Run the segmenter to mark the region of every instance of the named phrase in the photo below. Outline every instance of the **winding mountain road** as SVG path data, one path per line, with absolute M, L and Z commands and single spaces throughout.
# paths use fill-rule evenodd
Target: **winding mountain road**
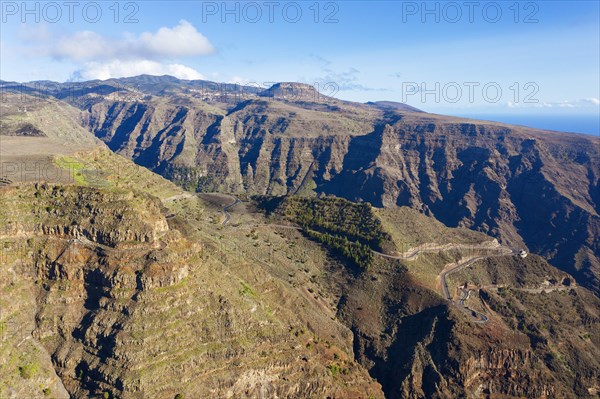
M 446 279 L 447 275 L 461 270 L 471 265 L 477 261 L 484 259 L 485 257 L 481 256 L 479 257 L 472 258 L 463 262 L 459 262 L 453 267 L 448 270 L 443 270 L 440 275 L 441 282 L 443 294 L 447 300 L 452 301 L 452 297 L 451 297 Z
M 468 297 L 468 290 L 462 290 L 461 291 L 458 301 L 454 302 L 449 290 L 447 280 L 447 275 L 454 273 L 474 264 L 476 262 L 483 259 L 493 257 L 510 255 L 515 252 L 509 248 L 501 247 L 499 249 L 502 253 L 488 256 L 479 256 L 461 261 L 457 262 L 457 264 L 447 270 L 443 270 L 440 275 L 443 294 L 446 299 L 451 302 L 464 313 L 471 317 L 474 322 L 481 323 L 485 323 L 489 321 L 488 317 L 484 314 L 471 309 L 465 306 L 465 302 Z M 465 291 L 466 291 L 466 295 L 464 295 Z
M 447 280 L 448 275 L 459 271 L 471 265 L 480 260 L 491 257 L 511 255 L 515 251 L 501 246 L 492 246 L 488 243 L 479 245 L 450 244 L 442 245 L 435 245 L 419 248 L 411 249 L 397 256 L 384 254 L 376 251 L 372 251 L 373 253 L 386 258 L 402 260 L 413 260 L 422 253 L 428 253 L 444 250 L 468 248 L 474 250 L 496 251 L 500 253 L 484 256 L 478 256 L 461 260 L 451 267 L 443 270 L 440 274 L 441 285 L 444 298 L 454 304 L 460 310 L 472 319 L 475 323 L 485 323 L 489 321 L 488 317 L 484 314 L 468 308 L 465 305 L 465 301 L 468 297 L 468 289 L 466 293 L 462 291 L 458 301 L 453 301 L 452 297 L 449 290 Z
M 501 246 L 496 241 L 492 241 L 474 245 L 464 244 L 448 244 L 440 245 L 434 244 L 424 245 L 418 248 L 412 248 L 398 255 L 391 255 L 372 250 L 373 254 L 390 259 L 403 260 L 415 260 L 421 253 L 432 253 L 456 249 L 464 249 L 484 251 L 492 251 L 497 253 L 489 255 L 483 255 L 472 257 L 459 261 L 453 266 L 443 270 L 440 275 L 442 290 L 444 298 L 452 303 L 462 312 L 472 319 L 475 323 L 485 323 L 489 321 L 488 317 L 483 313 L 470 309 L 464 305 L 469 294 L 468 290 L 461 291 L 461 295 L 457 301 L 453 300 L 448 287 L 447 276 L 451 274 L 459 271 L 471 265 L 480 260 L 492 257 L 503 256 L 514 254 L 514 250 Z M 277 228 L 294 229 L 300 231 L 304 230 L 300 227 L 291 225 L 271 224 L 266 224 L 262 225 L 255 225 L 251 228 L 264 227 L 268 226 Z M 229 221 L 229 214 L 226 210 L 235 205 L 240 201 L 236 199 L 234 202 L 223 209 L 226 215 L 226 219 L 223 224 Z
M 489 321 L 488 317 L 483 313 L 470 309 L 465 306 L 465 302 L 468 298 L 471 290 L 465 289 L 460 289 L 458 301 L 454 303 L 461 311 L 471 318 L 474 322 L 479 323 L 485 323 Z
M 536 294 L 557 292 L 574 290 L 580 288 L 574 284 L 569 286 L 560 285 L 556 285 L 546 286 L 534 288 L 526 288 L 510 287 L 511 290 L 515 291 L 524 292 L 530 294 Z M 481 287 L 485 289 L 497 291 L 501 288 L 507 288 L 507 285 L 488 285 L 488 286 Z
M 223 208 L 223 214 L 225 215 L 225 219 L 223 220 L 222 225 L 224 225 L 228 224 L 231 218 L 231 214 L 228 212 L 229 210 L 240 202 L 241 202 L 240 199 L 234 196 L 231 196 L 234 198 L 234 202 L 224 207 Z
M 441 251 L 457 250 L 498 251 L 500 250 L 507 251 L 494 240 L 490 241 L 478 244 L 457 244 L 453 243 L 449 244 L 439 244 L 431 243 L 408 249 L 408 250 L 398 255 L 390 255 L 375 251 L 372 252 L 385 258 L 404 260 L 415 260 L 420 254 L 427 253 L 435 253 Z

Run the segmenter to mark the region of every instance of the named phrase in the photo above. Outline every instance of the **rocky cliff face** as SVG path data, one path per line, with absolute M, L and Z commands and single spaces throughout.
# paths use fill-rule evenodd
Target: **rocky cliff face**
M 71 156 L 69 166 L 87 161 L 80 180 L 68 184 L 10 184 L 0 190 L 0 326 L 3 332 L 0 353 L 0 394 L 9 397 L 153 397 L 171 399 L 180 393 L 188 397 L 392 398 L 503 397 L 592 397 L 598 393 L 599 303 L 596 296 L 576 286 L 549 293 L 520 290 L 565 276 L 532 254 L 524 260 L 510 256 L 495 257 L 483 265 L 477 264 L 451 282 L 451 289 L 465 281 L 479 285 L 468 306 L 485 311 L 491 321 L 479 325 L 440 296 L 436 278 L 446 263 L 475 254 L 483 255 L 491 238 L 465 229 L 450 229 L 411 209 L 391 207 L 379 210 L 342 200 L 320 200 L 321 206 L 300 208 L 314 210 L 316 222 L 344 219 L 353 223 L 336 223 L 334 231 L 352 236 L 353 226 L 380 226 L 396 252 L 408 245 L 426 250 L 442 243 L 455 243 L 403 262 L 375 255 L 371 267 L 361 271 L 294 228 L 262 216 L 247 201 L 230 209 L 231 221 L 223 225 L 223 205 L 231 203 L 229 196 L 195 196 L 148 172 L 117 174 L 103 168 L 116 163 L 132 163 L 106 151 L 92 150 Z M 328 214 L 326 202 L 332 202 L 341 213 Z
M 271 302 L 264 302 L 249 285 L 240 282 L 228 265 L 230 255 L 220 254 L 221 263 L 208 255 L 202 243 L 184 238 L 178 229 L 170 227 L 159 199 L 137 191 L 43 184 L 3 188 L 0 205 L 2 251 L 0 274 L 2 339 L 0 392 L 3 397 L 67 397 L 172 398 L 180 392 L 188 397 L 369 397 L 382 397 L 379 385 L 354 361 L 347 336 L 328 343 L 326 347 L 307 331 L 304 323 L 286 311 L 274 311 Z M 336 363 L 345 365 L 343 373 L 328 368 L 335 354 Z M 327 323 L 344 328 L 330 319 Z
M 398 250 L 407 239 L 420 255 L 396 257 L 375 255 L 368 267 L 358 271 L 347 261 L 344 267 L 326 267 L 325 290 L 337 293 L 337 315 L 354 333 L 354 355 L 382 385 L 387 398 L 522 397 L 532 398 L 555 397 L 567 398 L 592 397 L 597 393 L 599 337 L 598 333 L 600 300 L 587 290 L 573 285 L 571 277 L 551 266 L 539 256 L 531 255 L 525 258 L 492 250 L 496 241 L 489 244 L 489 236 L 464 229 L 451 229 L 408 208 L 390 208 L 372 213 L 365 206 L 338 199 L 292 199 L 281 200 L 270 216 L 278 223 L 288 220 L 299 220 L 303 227 L 303 233 L 310 237 L 310 229 L 345 237 L 350 241 L 361 239 L 352 235 L 351 226 L 371 225 L 370 229 L 360 229 L 394 242 L 387 248 Z M 461 260 L 475 256 L 479 259 L 449 277 L 451 293 L 468 287 L 469 292 L 464 300 L 469 310 L 465 311 L 456 296 L 454 304 L 440 297 L 440 273 Z M 432 244 L 415 246 L 415 238 L 454 243 L 432 248 Z M 343 260 L 344 253 L 339 251 L 332 240 L 320 240 Z M 472 316 L 475 309 L 488 315 L 485 322 Z M 389 234 L 377 234 L 377 230 L 389 228 Z M 373 218 L 383 220 L 380 226 Z
M 562 134 L 494 123 L 432 115 L 402 107 L 348 103 L 319 95 L 294 84 L 277 85 L 263 93 L 251 93 L 233 102 L 222 102 L 218 96 L 207 98 L 190 92 L 193 86 L 170 82 L 169 90 L 158 92 L 146 89 L 151 95 L 142 100 L 117 101 L 101 97 L 77 97 L 75 103 L 84 109 L 83 124 L 115 151 L 191 190 L 278 195 L 311 191 L 357 200 L 364 200 L 381 207 L 407 205 L 433 216 L 450 226 L 464 226 L 484 232 L 515 248 L 526 248 L 543 255 L 555 265 L 576 276 L 582 283 L 599 293 L 600 259 L 600 142 L 597 138 L 571 134 Z
M 379 206 L 407 205 L 424 211 L 450 226 L 463 226 L 485 232 L 516 248 L 526 247 L 545 256 L 556 265 L 573 274 L 594 289 L 598 290 L 598 233 L 600 225 L 597 196 L 599 177 L 597 144 L 595 139 L 567 137 L 562 138 L 549 132 L 524 131 L 502 126 L 449 122 L 439 118 L 425 118 L 413 116 L 404 118 L 393 125 L 387 125 L 379 132 L 364 140 L 351 159 L 356 159 L 359 164 L 346 168 L 329 182 L 319 181 L 318 185 L 326 192 L 355 199 L 363 198 Z M 364 154 L 372 153 L 372 160 L 364 160 Z
M 490 284 L 474 277 L 482 270 L 501 275 L 495 283 L 507 282 L 505 290 L 482 289 L 473 295 L 468 306 L 481 306 L 491 319 L 485 324 L 469 322 L 455 307 L 423 287 L 426 282 L 415 261 L 402 262 L 404 267 L 375 264 L 368 276 L 345 280 L 337 316 L 346 322 L 355 335 L 354 350 L 358 359 L 382 385 L 387 398 L 511 397 L 526 398 L 560 397 L 565 398 L 592 397 L 597 393 L 598 370 L 596 355 L 600 336 L 594 331 L 600 322 L 598 311 L 600 304 L 596 296 L 582 288 L 543 292 L 520 290 L 528 284 L 542 284 L 549 276 L 561 274 L 540 258 L 532 256 L 523 261 L 519 257 L 505 256 L 475 264 L 457 277 L 460 283 Z M 584 370 L 574 371 L 584 365 Z
M 559 397 L 565 398 L 594 397 L 598 376 L 596 372 L 589 373 L 596 361 L 588 357 L 583 361 L 580 350 L 597 352 L 597 345 L 589 341 L 583 343 L 578 337 L 568 341 L 571 349 L 557 349 L 564 337 L 556 335 L 552 338 L 537 336 L 528 331 L 525 323 L 522 329 L 511 330 L 499 319 L 482 326 L 465 323 L 463 318 L 442 304 L 434 305 L 421 290 L 405 287 L 398 302 L 391 291 L 386 292 L 394 299 L 386 298 L 384 308 L 391 313 L 381 317 L 383 322 L 373 324 L 373 318 L 366 315 L 366 310 L 377 307 L 368 303 L 365 298 L 349 300 L 342 310 L 344 317 L 349 319 L 356 337 L 355 348 L 358 358 L 382 384 L 387 398 L 508 397 L 530 398 Z M 568 370 L 578 364 L 587 363 L 587 371 L 580 374 Z M 592 328 L 590 324 L 576 322 L 576 329 L 583 328 L 588 331 Z M 530 309 L 530 298 L 521 299 L 520 306 Z M 373 295 L 368 301 L 378 301 L 378 295 Z M 565 325 L 565 333 L 572 328 Z M 557 325 L 556 330 L 563 329 Z

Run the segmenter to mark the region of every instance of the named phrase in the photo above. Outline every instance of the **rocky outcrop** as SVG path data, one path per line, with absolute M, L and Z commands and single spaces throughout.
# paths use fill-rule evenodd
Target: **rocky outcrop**
M 98 102 L 87 110 L 84 124 L 116 151 L 190 189 L 210 191 L 220 190 L 256 194 L 283 195 L 307 190 L 357 200 L 364 200 L 381 207 L 407 205 L 434 216 L 449 226 L 469 227 L 497 237 L 505 244 L 539 253 L 595 290 L 600 289 L 600 260 L 600 220 L 597 190 L 600 186 L 599 145 L 597 138 L 541 131 L 487 122 L 480 122 L 387 108 L 364 106 L 321 98 L 310 101 L 272 94 L 292 90 L 286 87 L 273 89 L 271 98 L 243 101 L 230 110 L 216 111 L 199 102 L 195 108 L 151 102 Z
M 509 397 L 528 398 L 558 397 L 565 398 L 594 397 L 589 392 L 594 389 L 597 372 L 593 371 L 598 360 L 593 359 L 599 348 L 593 343 L 597 336 L 593 331 L 598 322 L 597 316 L 598 300 L 593 294 L 583 291 L 573 291 L 568 295 L 558 292 L 542 297 L 531 294 L 518 295 L 518 304 L 514 303 L 515 298 L 509 292 L 501 299 L 493 292 L 483 300 L 490 304 L 487 313 L 493 319 L 485 324 L 468 323 L 466 318 L 451 305 L 444 302 L 427 290 L 419 287 L 405 271 L 387 267 L 383 269 L 373 268 L 376 277 L 357 279 L 347 287 L 339 308 L 339 317 L 349 325 L 355 336 L 354 348 L 357 358 L 382 385 L 387 398 Z M 575 315 L 583 302 L 589 302 L 589 313 L 581 319 Z M 585 342 L 572 334 L 573 328 L 587 331 Z M 504 273 L 520 273 L 515 262 L 509 266 L 505 263 Z M 553 326 L 549 328 L 546 320 L 553 319 Z
M 225 253 L 208 258 L 202 244 L 190 241 L 168 225 L 158 199 L 143 193 L 125 190 L 41 184 L 4 189 L 0 205 L 0 221 L 11 229 L 2 235 L 0 279 L 2 292 L 10 292 L 11 303 L 2 302 L 1 327 L 12 326 L 5 342 L 7 350 L 0 352 L 1 363 L 14 366 L 0 369 L 2 396 L 11 397 L 73 397 L 172 398 L 180 392 L 187 397 L 334 397 L 339 398 L 382 397 L 379 385 L 343 350 L 328 341 L 327 346 L 305 331 L 299 320 L 285 312 L 277 314 L 247 286 L 231 273 L 229 265 L 216 261 L 229 257 Z M 335 363 L 344 365 L 344 373 L 329 369 L 335 351 Z
M 515 248 L 526 249 L 543 255 L 555 265 L 575 276 L 584 285 L 600 293 L 600 142 L 597 137 L 552 132 L 495 123 L 428 114 L 400 104 L 382 102 L 363 104 L 342 101 L 326 96 L 314 87 L 296 83 L 279 83 L 267 90 L 199 81 L 183 81 L 170 77 L 141 76 L 105 82 L 77 84 L 68 91 L 55 84 L 49 92 L 83 110 L 82 124 L 115 151 L 191 190 L 277 195 L 313 192 L 372 202 L 376 206 L 408 205 L 435 217 L 451 227 L 464 226 L 484 232 Z M 38 82 L 38 87 L 24 85 L 33 93 L 48 82 Z M 10 93 L 11 85 L 4 87 Z
M 295 84 L 285 84 L 232 103 L 201 95 L 175 81 L 161 82 L 145 78 L 143 87 L 132 98 L 84 94 L 72 101 L 84 110 L 83 123 L 116 151 L 190 189 L 277 195 L 300 193 L 332 194 L 390 209 L 406 204 L 451 226 L 471 227 L 497 237 L 502 244 L 538 252 L 577 278 L 575 287 L 549 292 L 481 288 L 476 299 L 492 321 L 477 325 L 435 293 L 436 263 L 427 255 L 417 257 L 413 266 L 385 258 L 364 273 L 351 274 L 340 259 L 324 255 L 316 244 L 299 235 L 283 243 L 306 251 L 302 257 L 270 252 L 271 259 L 248 259 L 249 252 L 227 244 L 244 244 L 258 257 L 284 241 L 284 234 L 239 234 L 201 219 L 210 211 L 195 203 L 179 203 L 182 194 L 174 194 L 168 222 L 157 199 L 133 189 L 44 185 L 3 187 L 0 202 L 3 248 L 1 275 L 3 323 L 25 325 L 23 337 L 11 334 L 7 352 L 0 352 L 10 367 L 1 369 L 6 396 L 34 396 L 47 387 L 58 396 L 70 396 L 171 397 L 183 392 L 188 397 L 382 397 L 380 384 L 387 397 L 587 397 L 598 390 L 598 298 L 579 286 L 598 288 L 598 197 L 599 180 L 597 139 L 426 114 L 393 106 L 354 104 L 331 99 L 288 96 Z M 489 263 L 488 277 L 506 285 L 529 282 L 518 273 L 537 271 L 529 286 L 537 287 L 548 277 L 563 276 L 533 254 L 524 260 L 510 257 Z M 462 258 L 459 244 L 439 256 L 447 263 Z M 210 251 L 195 243 L 210 238 Z M 424 247 L 432 240 L 407 239 Z M 459 243 L 471 236 L 461 233 Z

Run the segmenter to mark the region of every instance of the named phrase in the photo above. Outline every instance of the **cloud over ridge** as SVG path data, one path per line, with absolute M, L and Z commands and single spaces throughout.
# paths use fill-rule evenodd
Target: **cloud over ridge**
M 215 49 L 211 42 L 189 22 L 183 19 L 174 27 L 161 27 L 153 32 L 145 32 L 138 34 L 124 33 L 119 37 L 111 37 L 89 30 L 78 31 L 58 37 L 52 35 L 46 27 L 42 26 L 22 32 L 22 37 L 29 44 L 22 49 L 25 54 L 36 57 L 42 55 L 61 61 L 67 61 L 80 66 L 72 73 L 71 80 L 105 79 L 132 76 L 142 74 L 161 75 L 168 74 L 183 79 L 204 79 L 203 74 L 190 67 L 182 64 L 179 58 L 206 56 L 214 53 Z
M 182 79 L 193 80 L 204 79 L 203 75 L 194 69 L 181 64 L 166 64 L 150 60 L 131 60 L 127 61 L 113 60 L 106 62 L 91 62 L 85 63 L 83 67 L 72 74 L 71 80 L 92 80 L 97 79 L 104 80 L 112 78 L 117 78 L 135 76 L 143 74 L 152 75 L 170 75 Z
M 97 61 L 111 59 L 150 59 L 159 60 L 168 57 L 184 57 L 208 55 L 214 53 L 215 49 L 208 39 L 186 20 L 181 20 L 178 25 L 172 28 L 162 27 L 155 33 L 145 32 L 137 36 L 129 33 L 120 38 L 108 38 L 92 31 L 80 31 L 73 34 L 61 37 L 56 44 L 48 49 L 49 56 L 60 59 L 68 59 L 76 61 Z

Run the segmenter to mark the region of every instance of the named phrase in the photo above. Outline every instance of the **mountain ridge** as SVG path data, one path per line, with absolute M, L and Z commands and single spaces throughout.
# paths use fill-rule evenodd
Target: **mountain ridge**
M 600 138 L 578 134 L 560 133 L 498 123 L 425 113 L 401 106 L 361 104 L 320 96 L 267 97 L 251 92 L 236 96 L 219 86 L 199 92 L 185 82 L 169 77 L 142 76 L 98 83 L 82 82 L 77 85 L 102 88 L 110 94 L 57 90 L 56 97 L 82 110 L 80 123 L 115 151 L 193 191 L 220 191 L 251 194 L 286 195 L 300 190 L 320 195 L 335 195 L 355 201 L 364 200 L 380 207 L 410 206 L 435 217 L 452 227 L 463 226 L 485 232 L 516 248 L 528 248 L 547 257 L 553 264 L 572 274 L 593 290 L 600 293 L 600 243 L 596 237 L 600 231 Z M 170 90 L 148 84 L 148 80 L 167 81 Z M 275 89 L 304 87 L 289 83 L 274 84 Z M 127 86 L 127 82 L 145 83 L 141 90 Z M 123 96 L 115 96 L 115 91 L 126 91 Z
M 102 130 L 101 140 L 79 124 L 80 111 L 61 100 L 8 95 L 0 122 L 16 135 L 0 136 L 3 163 L 8 154 L 13 164 L 35 162 L 44 169 L 69 173 L 15 174 L 0 183 L 0 329 L 0 395 L 10 397 L 138 398 L 209 397 L 371 398 L 524 397 L 593 397 L 598 394 L 599 298 L 533 253 L 523 259 L 505 252 L 491 236 L 464 228 L 451 228 L 413 208 L 393 206 L 381 208 L 315 193 L 325 164 L 340 165 L 329 172 L 350 193 L 350 176 L 370 171 L 364 164 L 400 154 L 394 147 L 405 133 L 412 139 L 410 114 L 384 116 L 389 124 L 374 128 L 368 121 L 384 114 L 370 108 L 344 106 L 332 113 L 312 104 L 257 100 L 244 105 L 226 117 L 230 104 L 198 102 L 198 109 L 183 105 L 181 99 L 121 102 L 102 98 L 87 103 L 95 113 L 83 115 Z M 299 195 L 263 197 L 270 204 L 280 205 L 265 215 L 260 198 L 243 191 L 240 195 L 191 193 L 109 149 L 153 165 L 155 153 L 167 157 L 198 155 L 188 144 L 202 145 L 216 157 L 237 155 L 253 169 L 268 162 L 274 149 L 251 142 L 252 135 L 279 143 L 286 170 L 300 170 L 297 181 L 289 182 Z M 443 129 L 444 142 L 455 142 L 487 157 L 490 150 L 481 146 L 482 136 L 508 133 L 474 126 L 465 143 Z M 527 141 L 524 168 L 546 149 Z M 160 125 L 165 142 L 158 145 L 151 135 L 141 134 L 145 124 L 148 132 Z M 423 140 L 401 142 L 406 149 L 432 146 Z M 45 134 L 41 137 L 25 137 L 20 124 Z M 373 200 L 394 198 L 395 193 L 372 191 Z M 512 155 L 523 148 L 507 139 L 506 150 Z M 241 135 L 245 125 L 258 127 L 248 139 Z M 356 158 L 335 153 L 345 143 Z M 462 161 L 476 173 L 481 167 L 462 156 Z M 313 126 L 331 126 L 330 131 L 304 132 Z M 243 140 L 247 152 L 239 154 L 234 145 Z M 264 176 L 265 187 L 273 186 L 272 176 Z M 90 99 L 74 98 L 74 104 L 86 104 Z M 263 186 L 245 186 L 262 194 Z M 106 101 L 113 109 L 106 120 Z M 365 137 L 352 134 L 372 129 Z M 369 193 L 358 185 L 357 194 Z M 300 104 L 310 109 L 302 115 Z

